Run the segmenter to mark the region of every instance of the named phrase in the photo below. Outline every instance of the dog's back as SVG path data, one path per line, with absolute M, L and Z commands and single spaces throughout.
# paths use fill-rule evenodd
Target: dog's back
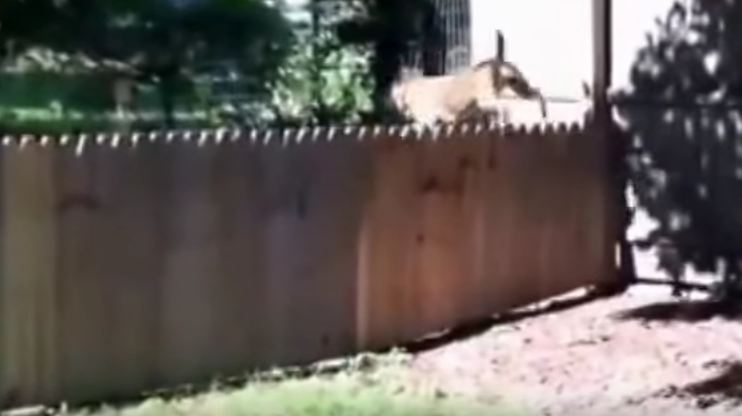
M 392 90 L 392 99 L 396 108 L 417 123 L 431 124 L 437 121 L 446 122 L 456 121 L 466 110 L 492 95 L 492 82 L 491 71 L 485 67 L 469 67 L 455 74 L 440 76 L 420 77 L 404 81 L 395 85 Z
M 392 90 L 392 101 L 397 109 L 416 123 L 431 124 L 438 122 L 451 122 L 485 113 L 497 115 L 498 111 L 488 107 L 487 103 L 495 102 L 510 91 L 514 97 L 531 99 L 535 98 L 540 100 L 542 117 L 546 117 L 545 103 L 539 92 L 531 86 L 517 67 L 510 63 L 495 58 L 483 61 L 452 75 L 413 78 L 395 85 Z

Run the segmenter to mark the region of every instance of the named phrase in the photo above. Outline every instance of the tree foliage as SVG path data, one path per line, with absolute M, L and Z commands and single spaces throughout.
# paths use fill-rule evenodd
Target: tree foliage
M 285 65 L 281 68 L 280 75 L 273 87 L 273 103 L 276 114 L 281 121 L 290 123 L 299 121 L 324 124 L 330 123 L 359 122 L 362 115 L 371 109 L 370 100 L 371 82 L 368 63 L 369 53 L 366 47 L 341 42 L 335 29 L 337 24 L 343 19 L 357 16 L 358 10 L 352 2 L 333 0 L 315 0 L 309 3 L 308 11 L 311 18 L 307 23 L 296 27 L 298 41 Z
M 372 50 L 370 68 L 375 88 L 373 99 L 376 112 L 382 115 L 387 111 L 386 98 L 389 89 L 400 71 L 403 56 L 410 51 L 412 46 L 420 43 L 430 32 L 431 21 L 434 15 L 434 8 L 431 0 L 356 0 L 361 12 L 358 17 L 346 20 L 338 24 L 338 32 L 341 40 L 345 42 L 370 46 Z
M 631 73 L 632 89 L 619 98 L 618 109 L 632 144 L 629 160 L 632 184 L 636 190 L 640 206 L 659 221 L 659 227 L 650 235 L 648 243 L 671 245 L 678 259 L 665 264 L 671 274 L 679 274 L 681 269 L 676 262 L 691 264 L 701 271 L 715 272 L 723 276 L 728 286 L 742 279 L 742 216 L 738 208 L 742 203 L 742 46 L 742 3 L 731 1 L 694 0 L 690 8 L 677 1 L 664 19 L 658 19 L 656 35 L 648 37 L 646 46 L 639 52 Z
M 275 75 L 278 67 L 287 54 L 291 38 L 290 28 L 279 11 L 257 0 L 5 0 L 0 5 L 0 36 L 5 54 L 16 53 L 32 46 L 42 46 L 64 53 L 85 56 L 98 62 L 112 61 L 124 64 L 142 81 L 156 83 L 161 93 L 163 108 L 168 116 L 173 116 L 175 94 L 192 85 L 191 80 L 198 73 L 201 62 L 227 60 L 235 70 L 259 80 L 254 86 L 255 92 L 268 93 L 268 80 Z
M 231 120 L 254 123 L 275 122 L 334 122 L 359 121 L 372 108 L 380 115 L 385 109 L 387 91 L 399 72 L 402 56 L 424 35 L 432 13 L 432 3 L 428 0 L 311 0 L 315 18 L 307 28 L 295 27 L 287 21 L 280 6 L 269 5 L 265 0 L 3 0 L 0 4 L 0 55 L 10 57 L 39 46 L 54 51 L 56 55 L 80 57 L 134 77 L 141 83 L 156 86 L 167 122 L 172 125 L 176 102 L 183 97 L 202 106 L 215 109 L 213 120 L 220 122 Z

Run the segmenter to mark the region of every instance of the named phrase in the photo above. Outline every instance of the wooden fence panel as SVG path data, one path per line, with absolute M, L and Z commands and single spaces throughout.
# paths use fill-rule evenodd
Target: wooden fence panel
M 89 143 L 82 156 L 74 152 L 75 146 L 9 146 L 2 149 L 1 215 L 2 251 L 1 384 L 6 405 L 61 399 L 76 400 L 129 396 L 144 389 L 190 382 L 276 364 L 294 364 L 402 342 L 582 286 L 613 280 L 610 227 L 614 223 L 603 138 L 591 131 L 510 132 L 488 129 L 474 134 L 470 126 L 458 126 L 452 134 L 414 139 L 386 129 L 374 134 L 351 128 L 336 134 L 321 129 L 298 145 L 290 132 L 215 144 L 199 140 L 141 140 L 136 146 Z
M 268 265 L 266 258 L 267 248 L 264 243 L 266 211 L 264 207 L 265 194 L 262 152 L 247 141 L 223 144 L 215 155 L 217 160 L 213 165 L 214 173 L 209 185 L 213 197 L 219 199 L 215 241 L 219 244 L 220 276 L 212 276 L 224 286 L 220 292 L 218 315 L 219 335 L 208 354 L 221 356 L 214 370 L 225 374 L 233 373 L 235 368 L 248 369 L 272 361 L 270 332 L 272 323 L 266 310 L 270 304 L 267 296 L 270 283 L 266 272 Z M 214 347 L 218 345 L 219 354 L 214 354 Z
M 2 351 L 0 385 L 3 389 L 2 396 L 6 402 L 21 402 L 31 400 L 47 400 L 57 395 L 58 379 L 55 335 L 57 331 L 57 282 L 55 278 L 57 239 L 55 203 L 56 193 L 53 178 L 53 154 L 29 144 L 22 152 L 17 145 L 8 145 L 2 153 L 2 216 L 2 287 L 0 291 Z
M 272 363 L 291 363 L 338 355 L 354 347 L 356 313 L 355 302 L 357 259 L 357 239 L 368 181 L 368 158 L 357 143 L 338 137 L 331 143 L 315 143 L 288 149 L 277 146 L 266 149 L 264 165 L 266 181 L 263 185 L 267 196 L 266 238 L 270 308 L 264 318 L 272 327 L 272 336 L 269 348 L 274 353 Z
M 164 273 L 164 255 L 167 244 L 164 226 L 167 215 L 163 197 L 167 189 L 163 157 L 164 144 L 145 148 L 125 150 L 93 145 L 81 158 L 68 148 L 58 153 L 55 175 L 59 191 L 58 266 L 56 274 L 59 285 L 59 356 L 64 395 L 92 397 L 130 394 L 156 383 L 156 362 L 161 329 L 156 318 L 160 314 L 162 277 Z M 117 380 L 115 384 L 100 380 Z
M 416 333 L 415 325 L 421 316 L 424 304 L 420 297 L 417 268 L 417 249 L 421 202 L 416 191 L 416 173 L 418 169 L 420 155 L 415 151 L 416 146 L 408 142 L 399 141 L 393 137 L 383 136 L 369 146 L 373 159 L 373 178 L 369 192 L 370 197 L 364 212 L 363 230 L 361 235 L 358 304 L 358 346 L 376 347 L 375 339 L 402 339 Z
M 458 133 L 441 141 L 410 145 L 395 143 L 376 147 L 376 192 L 369 208 L 369 230 L 364 235 L 365 259 L 359 303 L 365 321 L 359 327 L 359 342 L 362 347 L 377 347 L 407 340 L 484 316 L 613 278 L 611 267 L 610 237 L 607 233 L 607 173 L 600 138 L 589 132 L 565 131 L 545 134 L 522 131 L 504 135 L 492 131 L 476 138 Z

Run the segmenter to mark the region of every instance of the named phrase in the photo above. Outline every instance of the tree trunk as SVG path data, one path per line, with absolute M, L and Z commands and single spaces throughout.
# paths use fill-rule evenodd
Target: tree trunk
M 375 85 L 373 97 L 374 110 L 378 114 L 385 114 L 389 111 L 387 98 L 391 88 L 396 78 L 401 66 L 400 60 L 403 49 L 396 42 L 382 41 L 375 46 L 372 64 L 372 71 Z
M 175 120 L 174 116 L 175 108 L 175 77 L 171 75 L 162 75 L 160 78 L 160 84 L 159 89 L 161 104 L 161 108 L 163 113 L 164 123 L 166 128 L 171 129 L 175 127 Z
M 311 78 L 312 114 L 318 124 L 326 124 L 328 120 L 325 118 L 326 108 L 322 93 L 322 75 L 323 57 L 320 53 L 320 48 L 318 44 L 320 42 L 321 20 L 320 0 L 311 0 L 310 4 L 311 20 L 311 66 L 310 70 L 311 74 Z
M 422 47 L 421 53 L 422 57 L 422 67 L 423 75 L 428 76 L 436 76 L 445 74 L 446 70 L 445 65 L 445 56 L 446 50 L 445 37 L 440 26 L 440 22 L 436 10 L 432 7 L 432 3 L 427 3 L 428 7 L 423 8 Z

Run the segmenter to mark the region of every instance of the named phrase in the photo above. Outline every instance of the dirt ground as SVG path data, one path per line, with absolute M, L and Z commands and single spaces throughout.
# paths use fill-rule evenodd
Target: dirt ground
M 609 414 L 623 416 L 664 414 L 683 415 L 742 415 L 742 311 L 707 302 L 697 297 L 678 302 L 669 296 L 670 288 L 663 286 L 636 286 L 620 296 L 605 298 L 563 310 L 494 326 L 480 334 L 416 354 L 411 364 L 410 377 L 445 394 L 463 395 L 485 399 L 498 395 L 509 401 L 524 403 L 537 415 L 580 416 Z
M 683 300 L 673 299 L 669 286 L 637 285 L 621 295 L 570 305 L 569 299 L 579 299 L 580 293 L 568 294 L 566 307 L 505 323 L 483 326 L 479 332 L 415 354 L 409 372 L 411 383 L 428 386 L 445 394 L 460 394 L 481 399 L 497 398 L 526 405 L 533 415 L 568 416 L 704 415 L 713 416 L 742 415 L 742 307 L 725 306 L 709 302 L 707 293 L 695 292 Z M 666 278 L 657 268 L 657 255 L 651 251 L 635 250 L 636 273 L 641 277 Z M 646 215 L 637 215 L 629 231 L 629 239 L 645 236 L 656 224 Z M 713 277 L 686 270 L 686 282 L 707 285 Z

